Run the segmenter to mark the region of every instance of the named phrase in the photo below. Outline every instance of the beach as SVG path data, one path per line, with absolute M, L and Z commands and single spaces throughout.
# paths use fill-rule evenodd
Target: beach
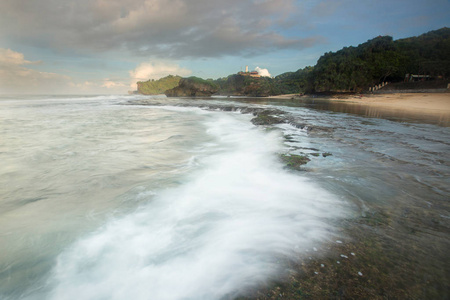
M 326 99 L 332 101 L 350 103 L 348 104 L 367 105 L 383 109 L 387 109 L 407 111 L 414 113 L 421 113 L 442 115 L 443 114 L 450 114 L 450 93 L 390 93 L 388 94 L 371 94 L 351 95 L 345 94 L 332 96 Z M 271 96 L 270 99 L 299 99 L 306 96 L 300 96 L 297 94 L 290 94 L 288 95 Z
M 395 93 L 391 94 L 376 94 L 356 96 L 349 96 L 343 97 L 339 96 L 330 98 L 331 100 L 348 102 L 357 104 L 361 104 L 375 106 L 382 108 L 389 108 L 399 110 L 408 110 L 412 112 L 417 111 L 429 113 L 435 113 L 439 114 L 446 113 L 450 113 L 450 93 Z

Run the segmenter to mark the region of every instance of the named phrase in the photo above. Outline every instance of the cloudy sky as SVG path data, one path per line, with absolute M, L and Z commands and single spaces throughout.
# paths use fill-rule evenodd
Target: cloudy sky
M 0 93 L 94 93 L 101 94 L 124 93 L 135 88 L 135 81 L 160 78 L 169 74 L 185 76 L 195 75 L 204 78 L 219 78 L 245 69 L 246 64 L 251 69 L 267 69 L 272 76 L 315 64 L 318 58 L 325 52 L 338 50 L 345 46 L 355 46 L 379 35 L 391 35 L 396 39 L 419 35 L 428 31 L 450 26 L 450 0 L 444 0 L 205 0 L 0 0 Z

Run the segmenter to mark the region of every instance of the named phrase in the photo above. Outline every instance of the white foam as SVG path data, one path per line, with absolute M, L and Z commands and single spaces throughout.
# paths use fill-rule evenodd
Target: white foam
M 281 140 L 277 133 L 266 133 L 247 122 L 250 116 L 221 113 L 215 114 L 209 123 L 209 133 L 217 138 L 217 144 L 211 144 L 210 155 L 201 161 L 201 168 L 179 187 L 164 191 L 156 191 L 152 202 L 137 212 L 112 222 L 97 232 L 79 241 L 59 257 L 49 284 L 52 288 L 48 299 L 159 299 L 219 299 L 228 295 L 236 295 L 248 288 L 264 283 L 282 271 L 282 266 L 276 261 L 280 258 L 296 258 L 304 254 L 297 249 L 312 248 L 329 239 L 333 229 L 332 221 L 340 217 L 342 212 L 339 200 L 306 178 L 283 169 L 275 154 L 281 148 Z

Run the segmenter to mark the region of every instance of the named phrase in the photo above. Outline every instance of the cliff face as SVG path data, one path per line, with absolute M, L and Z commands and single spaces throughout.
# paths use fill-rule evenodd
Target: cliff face
M 207 97 L 212 95 L 218 92 L 219 88 L 215 83 L 195 77 L 191 77 L 187 78 L 180 79 L 179 85 L 164 92 L 167 97 Z

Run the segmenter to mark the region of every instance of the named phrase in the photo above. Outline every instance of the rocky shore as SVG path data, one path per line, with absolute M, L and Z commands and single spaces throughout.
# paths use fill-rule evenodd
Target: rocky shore
M 450 294 L 447 282 L 450 277 L 449 263 L 445 251 L 448 240 L 449 221 L 441 216 L 448 204 L 428 199 L 418 203 L 401 194 L 385 203 L 366 203 L 366 212 L 359 216 L 345 219 L 335 226 L 339 229 L 341 238 L 329 241 L 320 249 L 315 249 L 311 256 L 299 257 L 298 260 L 280 261 L 288 272 L 277 279 L 248 292 L 244 296 L 229 299 L 244 300 L 307 299 L 447 299 Z M 193 106 L 209 110 L 236 111 L 253 115 L 251 122 L 256 125 L 271 130 L 279 124 L 289 124 L 306 132 L 311 136 L 329 136 L 335 133 L 333 128 L 329 127 L 314 126 L 302 119 L 280 109 L 229 104 L 212 104 L 200 101 L 189 103 L 180 103 L 181 106 Z M 302 153 L 305 149 L 297 148 L 295 153 L 279 153 L 279 157 L 286 167 L 296 172 L 308 172 L 308 163 L 312 160 L 334 158 L 334 154 L 318 149 L 308 149 Z M 364 97 L 349 96 L 345 98 L 335 98 L 330 101 L 356 102 L 365 101 Z M 448 102 L 448 95 L 441 95 L 442 99 L 433 99 L 442 105 Z M 285 134 L 284 139 L 286 143 L 291 142 L 291 138 Z M 130 104 L 145 104 L 145 99 Z M 155 101 L 147 103 L 155 106 Z M 289 95 L 287 99 L 298 96 Z M 376 99 L 381 96 L 369 96 Z M 160 105 L 168 105 L 162 101 Z M 429 95 L 422 98 L 433 97 Z

